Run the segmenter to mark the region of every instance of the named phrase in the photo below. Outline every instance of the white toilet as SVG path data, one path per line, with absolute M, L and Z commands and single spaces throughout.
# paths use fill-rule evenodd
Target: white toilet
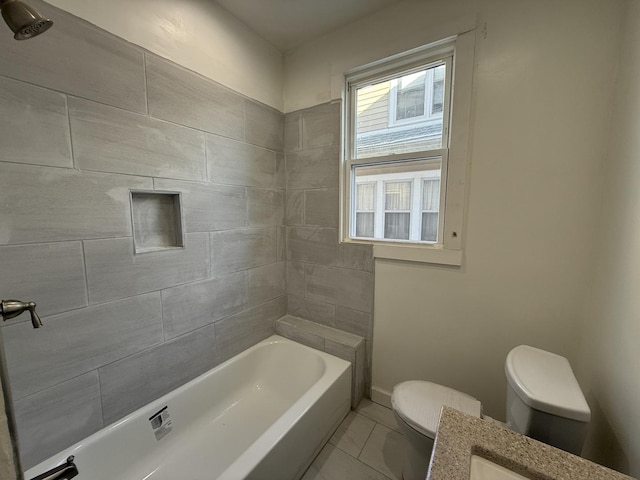
M 567 359 L 561 356 L 529 346 L 522 345 L 515 348 L 508 354 L 505 364 L 507 383 L 507 428 L 578 455 L 581 451 L 590 417 L 590 410 Z M 464 393 L 427 381 L 407 381 L 394 386 L 391 401 L 394 415 L 409 444 L 403 471 L 403 480 L 425 480 L 427 472 L 442 405 L 447 405 L 474 416 L 481 417 L 481 405 L 479 401 Z

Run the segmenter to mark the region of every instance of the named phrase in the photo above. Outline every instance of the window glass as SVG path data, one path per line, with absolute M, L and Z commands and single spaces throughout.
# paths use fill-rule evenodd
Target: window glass
M 385 182 L 385 215 L 384 238 L 391 239 L 409 240 L 410 228 L 411 185 L 410 181 L 402 182 Z
M 374 237 L 376 187 L 376 183 L 361 183 L 356 185 L 356 231 L 355 233 L 357 237 Z
M 440 179 L 423 179 L 422 204 L 422 213 L 421 236 L 421 240 L 431 242 L 437 241 L 440 192 Z
M 426 71 L 422 71 L 399 78 L 396 83 L 396 120 L 401 120 L 424 116 L 425 112 L 426 76 Z
M 385 163 L 360 165 L 354 167 L 355 193 L 355 223 L 352 235 L 359 238 L 422 241 L 433 243 L 437 240 L 441 166 L 442 162 L 441 156 L 426 159 L 389 162 Z
M 355 141 L 353 158 L 367 158 L 388 155 L 409 153 L 442 148 L 445 143 L 443 124 L 446 70 L 446 63 L 437 62 L 417 70 L 399 73 L 395 76 L 357 88 L 355 96 Z

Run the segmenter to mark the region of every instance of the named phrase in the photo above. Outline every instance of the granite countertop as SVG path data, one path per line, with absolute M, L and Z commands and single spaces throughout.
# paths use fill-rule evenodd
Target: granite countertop
M 514 432 L 492 422 L 467 415 L 445 405 L 442 410 L 429 470 L 428 480 L 469 480 L 471 455 L 477 455 L 509 469 L 532 480 L 605 480 L 630 480 L 630 477 L 569 453 Z

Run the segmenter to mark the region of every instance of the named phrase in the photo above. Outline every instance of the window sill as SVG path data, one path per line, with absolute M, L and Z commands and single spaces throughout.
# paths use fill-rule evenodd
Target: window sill
M 374 258 L 378 258 L 398 260 L 421 263 L 427 263 L 456 266 L 462 266 L 462 250 L 457 250 L 445 249 L 441 246 L 429 245 L 403 245 L 381 244 L 373 244 L 373 254 Z

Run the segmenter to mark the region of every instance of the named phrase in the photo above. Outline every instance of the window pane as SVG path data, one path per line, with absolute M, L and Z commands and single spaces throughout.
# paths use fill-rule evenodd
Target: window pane
M 385 210 L 387 211 L 410 210 L 411 200 L 411 182 L 389 182 L 385 184 Z
M 398 239 L 407 240 L 409 239 L 410 225 L 410 213 L 385 213 L 385 219 L 384 238 L 391 239 Z
M 439 114 L 443 113 L 444 95 L 445 66 L 440 66 L 434 69 L 434 77 L 432 94 L 431 111 L 432 115 Z
M 375 183 L 361 183 L 356 185 L 357 190 L 356 199 L 356 211 L 375 211 Z
M 374 238 L 374 228 L 375 212 L 357 212 L 356 215 L 356 237 L 365 237 Z
M 372 238 L 393 240 L 428 241 L 438 241 L 431 236 L 437 235 L 442 157 L 423 158 L 423 159 L 356 165 L 352 167 L 352 173 L 355 183 L 350 201 L 353 215 L 350 221 L 350 235 L 361 238 Z M 435 223 L 426 239 L 422 240 L 423 214 L 425 210 L 435 213 Z
M 433 65 L 428 68 L 398 75 L 396 77 L 358 88 L 355 93 L 355 123 L 354 158 L 363 158 L 438 149 L 443 147 L 443 119 L 446 77 L 448 73 L 444 64 Z
M 423 116 L 425 112 L 426 73 L 426 71 L 420 72 L 404 76 L 397 80 L 396 89 L 396 120 L 401 120 Z
M 435 242 L 437 241 L 438 219 L 438 212 L 423 212 L 422 217 L 421 240 L 426 241 Z
M 440 188 L 440 183 L 439 179 L 429 179 L 423 181 L 423 193 L 422 210 L 435 211 L 439 210 Z

